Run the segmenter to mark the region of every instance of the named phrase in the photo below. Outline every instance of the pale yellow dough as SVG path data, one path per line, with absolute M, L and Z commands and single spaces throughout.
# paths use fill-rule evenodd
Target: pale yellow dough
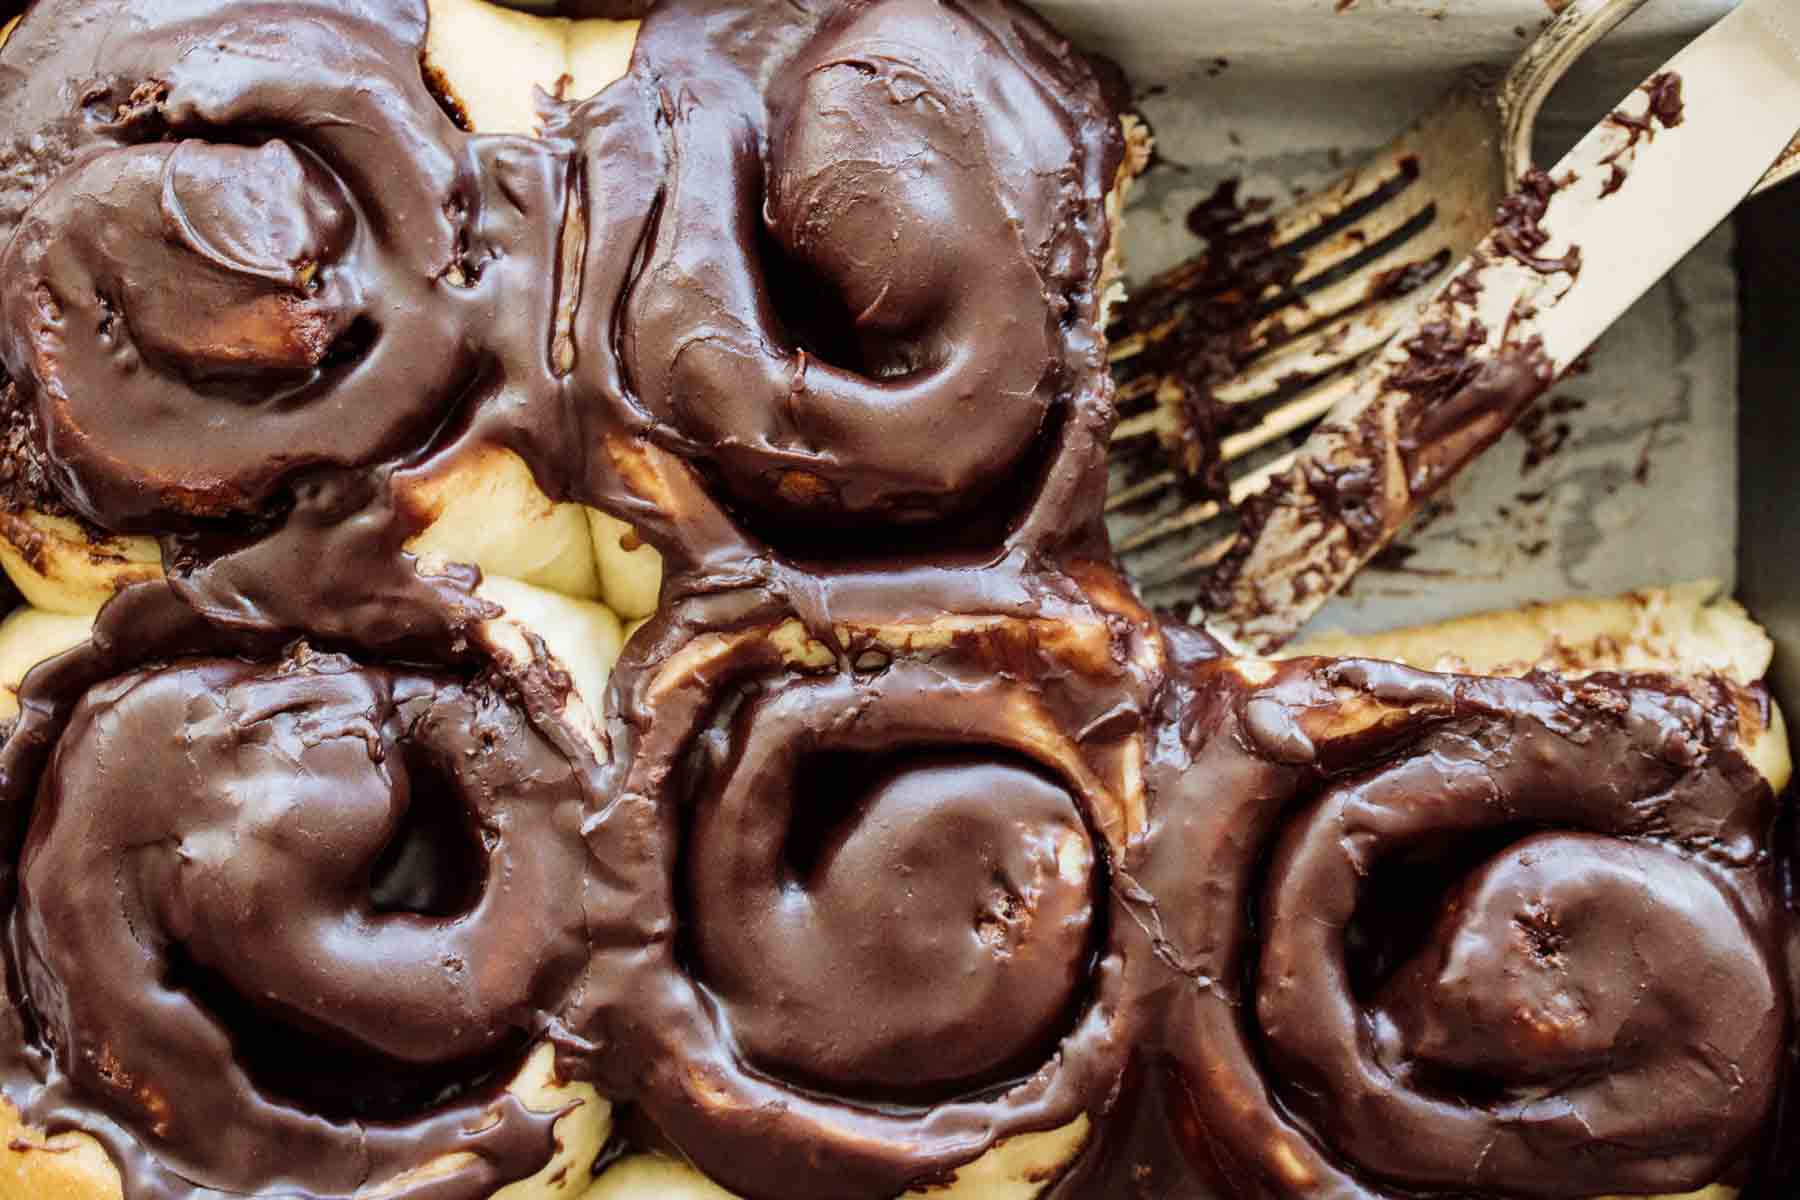
M 486 577 L 478 588 L 478 595 L 503 609 L 503 616 L 482 626 L 490 648 L 517 668 L 528 666 L 538 655 L 527 634 L 539 639 L 551 662 L 568 675 L 576 693 L 565 716 L 595 744 L 607 681 L 623 647 L 624 634 L 617 616 L 605 606 L 501 577 Z
M 473 129 L 482 132 L 534 135 L 540 124 L 536 92 L 571 100 L 585 99 L 604 89 L 626 71 L 639 27 L 636 21 L 578 21 L 513 12 L 480 0 L 429 0 L 430 20 L 425 61 L 457 103 Z
M 1083 1116 L 1063 1128 L 1039 1134 L 1023 1135 L 1003 1143 L 958 1172 L 950 1184 L 906 1193 L 902 1200 L 1033 1200 L 1069 1166 L 1087 1142 L 1090 1122 Z M 605 1171 L 582 1200 L 740 1200 L 689 1165 L 659 1155 L 643 1154 L 627 1157 Z
M 136 583 L 163 577 L 159 548 L 153 539 L 145 537 L 95 537 L 74 520 L 32 511 L 18 513 L 0 512 L 0 565 L 31 606 L 58 613 L 94 615 L 117 591 Z
M 0 721 L 12 720 L 19 712 L 18 693 L 24 677 L 35 666 L 86 641 L 92 632 L 93 616 L 53 613 L 27 607 L 14 611 L 0 623 Z
M 580 598 L 600 599 L 602 586 L 586 512 L 580 505 L 554 503 L 539 490 L 527 464 L 512 451 L 496 446 L 477 446 L 437 474 L 407 487 L 408 502 L 430 520 L 430 525 L 406 544 L 408 550 L 422 557 L 476 565 L 486 574 L 503 576 Z
M 628 524 L 591 508 L 588 514 L 604 600 L 624 621 L 639 622 L 653 613 L 657 607 L 662 577 L 662 558 L 655 548 L 641 542 Z

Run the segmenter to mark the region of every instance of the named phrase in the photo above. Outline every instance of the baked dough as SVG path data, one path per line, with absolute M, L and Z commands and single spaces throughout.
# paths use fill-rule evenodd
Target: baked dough
M 1600 670 L 1658 670 L 1682 673 L 1717 673 L 1747 686 L 1764 678 L 1773 657 L 1773 644 L 1765 632 L 1714 581 L 1698 581 L 1603 598 L 1581 598 L 1533 604 L 1514 610 L 1490 612 L 1421 627 L 1372 634 L 1318 633 L 1295 642 L 1282 656 L 1365 656 L 1399 661 L 1421 669 L 1519 675 L 1534 668 L 1572 673 Z
M 626 522 L 578 504 L 552 502 L 538 487 L 523 459 L 501 446 L 474 445 L 436 473 L 407 485 L 408 499 L 430 523 L 407 547 L 439 561 L 477 565 L 486 573 L 589 600 L 602 600 L 621 622 L 639 622 L 655 610 L 661 579 L 661 555 L 640 541 Z M 501 8 L 482 0 L 432 0 L 425 66 L 436 84 L 474 132 L 534 135 L 540 132 L 536 92 L 574 100 L 595 94 L 622 75 L 628 66 L 639 22 L 542 17 Z
M 1773 644 L 1765 631 L 1714 581 L 1700 581 L 1603 598 L 1579 598 L 1475 615 L 1431 625 L 1371 634 L 1326 633 L 1297 642 L 1286 657 L 1319 656 L 1384 658 L 1428 670 L 1515 676 L 1543 670 L 1576 675 L 1598 671 L 1651 671 L 1683 676 L 1718 675 L 1745 689 L 1760 683 L 1772 660 Z M 1772 700 L 1763 705 L 1747 699 L 1740 706 L 1740 732 L 1746 755 L 1779 794 L 1792 778 L 1792 763 L 1784 717 Z M 1641 1200 L 1733 1200 L 1741 1189 L 1716 1183 L 1695 1192 Z
M 119 590 L 135 583 L 162 577 L 161 555 L 155 540 L 145 537 L 104 536 L 72 519 L 29 509 L 0 512 L 0 565 L 31 606 L 55 613 L 93 615 Z
M 1698 581 L 1604 598 L 1579 598 L 1486 613 L 1430 625 L 1366 635 L 1324 632 L 1296 642 L 1284 656 L 1368 657 L 1396 661 L 1425 670 L 1520 676 L 1537 670 L 1577 675 L 1601 671 L 1669 673 L 1678 676 L 1717 676 L 1737 686 L 1743 751 L 1780 793 L 1793 776 L 1786 722 L 1778 706 L 1756 687 L 1765 677 L 1775 652 L 1770 636 L 1714 581 Z
M 548 669 L 568 677 L 566 722 L 604 756 L 598 713 L 623 642 L 656 612 L 661 585 L 662 559 L 622 521 L 590 508 L 550 501 L 519 456 L 500 447 L 474 446 L 440 472 L 411 482 L 406 495 L 425 527 L 408 545 L 428 574 L 466 563 L 483 569 L 479 593 L 497 612 L 476 631 L 490 652 L 518 672 Z M 1779 713 L 1755 688 L 1768 664 L 1769 641 L 1740 610 L 1700 587 L 1544 607 L 1377 638 L 1314 641 L 1308 652 L 1392 657 L 1428 666 L 1499 673 L 1625 669 L 1726 677 L 1738 684 L 1743 742 L 1772 784 L 1783 787 L 1792 769 Z M 469 128 L 529 136 L 540 126 L 533 88 L 568 100 L 596 93 L 625 69 L 637 29 L 632 22 L 573 22 L 502 11 L 482 0 L 430 0 L 433 19 L 424 62 L 442 95 Z M 32 605 L 0 623 L 0 716 L 30 666 L 88 637 L 94 612 L 122 585 L 161 575 L 154 541 L 94 538 L 78 523 L 27 510 L 12 515 L 0 541 L 0 558 Z M 720 1198 L 730 1195 L 684 1164 L 650 1154 L 633 1154 L 592 1179 L 591 1168 L 611 1135 L 612 1107 L 590 1086 L 559 1083 L 548 1047 L 538 1046 L 508 1090 L 535 1113 L 560 1113 L 556 1158 L 532 1178 L 503 1188 L 494 1200 L 650 1200 L 654 1197 Z M 0 1197 L 107 1200 L 120 1194 L 119 1173 L 96 1142 L 77 1134 L 46 1138 L 0 1101 Z M 1092 1132 L 1085 1115 L 1057 1129 L 1013 1137 L 961 1169 L 946 1183 L 906 1194 L 915 1199 L 1028 1200 L 1039 1195 L 1087 1146 Z M 899 636 L 886 629 L 841 629 L 845 644 L 861 638 L 901 655 L 948 646 L 980 629 L 949 617 Z M 360 1194 L 374 1200 L 458 1169 L 462 1157 L 453 1153 Z M 833 665 L 833 651 L 795 627 L 785 628 L 795 664 Z M 1128 127 L 1126 179 L 1143 165 L 1149 147 L 1142 127 Z M 1717 1186 L 1692 1195 L 1716 1200 L 1733 1192 Z M 1246 661 L 1239 668 L 1250 679 L 1260 666 Z M 1139 794 L 1141 776 L 1120 793 Z M 1108 211 L 1117 222 L 1119 192 Z
M 904 1200 L 1032 1200 L 1042 1192 L 1047 1182 L 1055 1179 L 1085 1146 L 1089 1130 L 1085 1117 L 1062 1129 L 1019 1137 L 1004 1143 L 961 1170 L 949 1184 L 906 1193 Z M 582 1200 L 738 1200 L 686 1163 L 655 1154 L 638 1154 L 621 1160 L 602 1174 Z

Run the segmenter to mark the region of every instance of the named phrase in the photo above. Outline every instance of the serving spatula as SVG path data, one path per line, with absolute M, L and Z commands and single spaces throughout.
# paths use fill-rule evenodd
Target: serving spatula
M 1341 399 L 1293 457 L 1267 467 L 1262 491 L 1247 499 L 1239 532 L 1191 553 L 1195 564 L 1213 567 L 1208 627 L 1244 650 L 1272 652 L 1394 537 L 1421 505 L 1567 371 L 1604 331 L 1732 211 L 1785 152 L 1800 121 L 1800 7 L 1791 0 L 1746 0 L 1641 86 L 1549 173 L 1540 173 L 1506 204 L 1512 216 L 1494 229 L 1380 352 L 1365 362 Z

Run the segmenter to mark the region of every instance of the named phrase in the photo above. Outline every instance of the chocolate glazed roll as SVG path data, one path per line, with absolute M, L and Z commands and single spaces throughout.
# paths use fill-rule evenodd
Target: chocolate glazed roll
M 1099 315 L 1108 232 L 1107 201 L 1124 161 L 1121 129 L 1087 63 L 1035 16 L 1009 0 L 859 0 L 843 4 L 665 2 L 644 23 L 629 79 L 562 117 L 582 146 L 591 222 L 576 314 L 574 376 L 607 468 L 642 502 L 684 520 L 689 542 L 706 529 L 700 511 L 793 558 L 842 557 L 879 552 L 982 552 L 1089 537 L 1097 518 L 1107 430 L 1114 416 Z
M 600 871 L 587 1016 L 574 1022 L 608 1093 L 634 1102 L 665 1139 L 735 1194 L 762 1198 L 890 1198 L 914 1188 L 953 1186 L 957 1173 L 995 1148 L 1028 1135 L 1056 1134 L 1063 1148 L 1034 1178 L 1048 1181 L 1068 1165 L 1114 1097 L 1140 1021 L 1153 958 L 1115 911 L 1111 873 L 1135 859 L 1143 825 L 1144 711 L 1158 671 L 1158 643 L 1135 605 L 1107 610 L 1068 592 L 1046 594 L 1036 615 L 838 616 L 816 633 L 777 606 L 720 598 L 658 618 L 619 670 L 612 783 L 587 828 Z
M 482 1200 L 547 1168 L 567 1140 L 596 1152 L 611 1112 L 590 1089 L 568 1088 L 528 1105 L 518 1089 L 528 1057 L 589 961 L 581 887 L 589 863 L 578 825 L 593 777 L 593 754 L 495 675 L 372 666 L 297 645 L 285 652 L 209 629 L 158 584 L 123 593 L 101 616 L 95 640 L 36 672 L 25 690 L 23 719 L 0 759 L 8 991 L 0 1092 L 37 1129 L 91 1134 L 108 1152 L 122 1183 L 78 1194 L 160 1200 L 209 1195 L 340 1197 L 365 1194 Z M 578 1111 L 591 1130 L 558 1123 Z
M 1529 1198 L 1680 1192 L 1741 1178 L 1758 1156 L 1782 1080 L 1791 1012 L 1770 835 L 1775 809 L 1772 788 L 1739 751 L 1738 702 L 1723 683 L 1680 684 L 1663 677 L 1504 680 L 1441 676 L 1365 661 L 1301 660 L 1290 664 L 1220 663 L 1190 672 L 1178 756 L 1152 774 L 1187 853 L 1181 869 L 1216 881 L 1196 905 L 1149 905 L 1194 989 L 1171 1009 L 1165 1049 L 1177 1069 L 1179 1121 L 1190 1154 L 1229 1196 L 1390 1198 L 1425 1193 Z
M 0 359 L 36 414 L 56 485 L 84 516 L 115 532 L 161 532 L 200 519 L 260 511 L 287 477 L 305 467 L 366 465 L 419 445 L 476 377 L 481 365 L 471 327 L 493 298 L 474 289 L 470 230 L 482 207 L 477 163 L 426 89 L 410 45 L 423 35 L 423 8 L 318 6 L 286 16 L 253 6 L 214 5 L 189 18 L 137 15 L 110 0 L 100 5 L 36 4 L 19 31 L 15 56 L 43 46 L 31 78 L 4 96 L 13 129 L 41 131 L 0 198 L 11 237 L 1 262 Z M 92 23 L 120 31 L 99 52 L 63 31 Z M 82 78 L 80 105 L 44 93 Z
M 166 572 L 190 604 L 225 623 L 418 657 L 480 617 L 469 571 L 423 581 L 405 547 L 432 520 L 418 494 L 437 469 L 521 439 L 519 412 L 560 412 L 550 365 L 558 228 L 568 214 L 571 144 L 464 133 L 434 94 L 424 71 L 429 12 L 425 0 L 295 0 L 279 5 L 227 0 L 152 6 L 122 0 L 36 0 L 8 38 L 0 110 L 8 169 L 0 183 L 0 356 L 10 381 L 0 407 L 11 463 L 0 504 L 26 548 L 57 534 L 78 553 L 109 532 L 157 535 L 162 555 L 131 538 L 122 568 L 50 602 L 91 611 L 117 585 Z M 32 583 L 73 554 L 66 550 L 11 569 Z M 551 479 L 569 472 L 534 455 Z

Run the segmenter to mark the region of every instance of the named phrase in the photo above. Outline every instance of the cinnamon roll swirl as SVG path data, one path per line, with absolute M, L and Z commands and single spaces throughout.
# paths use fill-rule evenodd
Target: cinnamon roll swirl
M 1157 643 L 1142 612 L 1051 594 L 1034 615 L 838 616 L 817 632 L 779 607 L 703 604 L 657 618 L 622 666 L 606 805 L 587 822 L 601 876 L 589 1012 L 574 1027 L 592 1041 L 604 1091 L 632 1101 L 669 1142 L 729 1189 L 752 1196 L 888 1196 L 951 1183 L 997 1147 L 1056 1130 L 1058 1154 L 1017 1184 L 1033 1194 L 1065 1167 L 1108 1105 L 1130 1052 L 1149 958 L 1117 915 L 1110 874 L 1131 860 L 1145 822 L 1143 712 L 1158 670 Z
M 1232 1195 L 1393 1197 L 1423 1193 L 1560 1197 L 1680 1192 L 1741 1178 L 1763 1151 L 1784 1074 L 1792 1020 L 1785 911 L 1776 890 L 1773 787 L 1744 753 L 1765 726 L 1722 682 L 1598 674 L 1580 680 L 1447 677 L 1367 660 L 1298 660 L 1289 664 L 1213 663 L 1191 674 L 1181 721 L 1183 755 L 1154 774 L 1188 851 L 1185 868 L 1215 881 L 1198 905 L 1149 905 L 1192 989 L 1172 1010 L 1167 1043 L 1187 1150 Z
M 115 532 L 158 531 L 196 519 L 258 510 L 293 471 L 316 465 L 362 466 L 419 442 L 478 374 L 468 327 L 481 305 L 469 293 L 470 219 L 480 195 L 473 161 L 439 131 L 447 121 L 417 72 L 394 71 L 409 37 L 397 11 L 383 17 L 320 9 L 295 19 L 251 6 L 217 12 L 209 20 L 94 12 L 91 4 L 36 3 L 11 41 L 13 51 L 96 19 L 132 29 L 101 65 L 108 74 L 85 84 L 81 103 L 38 136 L 63 155 L 48 186 L 24 196 L 17 174 L 2 203 L 10 240 L 0 266 L 9 283 L 0 301 L 0 362 L 35 402 L 56 484 L 81 513 Z M 15 130 L 43 128 L 38 87 L 22 86 L 0 103 Z M 249 145 L 208 139 L 215 130 L 281 130 Z M 309 65 L 300 78 L 286 65 L 298 58 Z
M 595 427 L 619 449 L 633 436 L 699 467 L 672 472 L 676 494 L 661 499 L 640 479 L 635 490 L 649 503 L 722 516 L 739 534 L 796 556 L 865 552 L 869 533 L 885 546 L 944 552 L 1066 539 L 1091 525 L 1097 509 L 1078 481 L 1101 469 L 1112 395 L 1098 319 L 1109 234 L 1107 200 L 1120 175 L 1124 140 L 1088 65 L 1032 15 L 1006 0 L 949 5 L 903 0 L 786 7 L 760 0 L 707 20 L 708 6 L 677 1 L 655 8 L 640 34 L 631 88 L 612 89 L 569 114 L 585 153 L 593 219 L 576 323 L 577 377 L 592 396 Z M 678 535 L 693 541 L 706 527 L 692 518 Z M 617 345 L 617 362 L 592 350 Z
M 1109 566 L 1099 508 L 1112 401 L 1100 328 L 1118 180 L 1133 164 L 1093 67 L 1013 0 L 665 0 L 638 25 L 526 17 L 466 0 L 36 0 L 11 36 L 0 76 L 0 288 L 0 560 L 30 603 L 0 627 L 0 918 L 0 1197 L 615 1200 L 681 1193 L 787 1200 L 1538 1196 L 1673 1191 L 1762 1177 L 1793 1046 L 1794 924 L 1777 887 L 1778 728 L 1750 641 L 1700 672 L 1590 673 L 1655 665 L 1598 648 L 1576 674 L 1488 680 L 1358 660 L 1230 661 L 1199 632 L 1156 623 Z M 468 70 L 482 46 L 510 69 Z
M 589 966 L 581 812 L 592 807 L 593 745 L 554 715 L 553 698 L 516 676 L 377 666 L 296 644 L 284 652 L 209 628 L 162 586 L 128 592 L 102 614 L 96 637 L 33 675 L 19 726 L 0 758 L 6 829 L 8 1004 L 0 1065 L 0 1096 L 36 1136 L 84 1134 L 100 1142 L 116 1175 L 77 1195 L 171 1198 L 208 1195 L 506 1197 L 570 1196 L 610 1132 L 610 1104 L 553 1070 L 545 1037 Z

